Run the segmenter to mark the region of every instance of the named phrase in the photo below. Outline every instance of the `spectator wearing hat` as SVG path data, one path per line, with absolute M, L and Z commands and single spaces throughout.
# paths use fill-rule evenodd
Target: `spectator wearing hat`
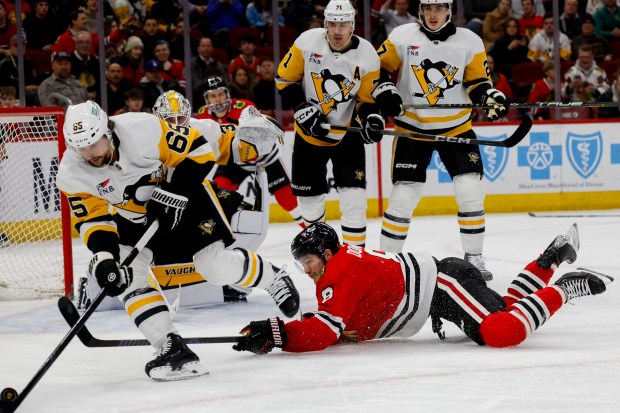
M 28 40 L 28 44 L 30 49 L 51 51 L 53 45 L 57 39 L 61 31 L 56 18 L 50 11 L 49 4 L 49 0 L 34 0 L 32 3 L 32 11 L 23 22 L 23 26 Z
M 258 58 L 254 55 L 257 47 L 257 39 L 250 35 L 243 35 L 240 40 L 240 54 L 231 61 L 228 68 L 228 73 L 232 81 L 232 76 L 236 69 L 240 67 L 244 69 L 248 73 L 250 89 L 258 82 Z
M 17 55 L 18 51 L 18 36 L 15 35 L 11 37 L 7 56 L 0 61 L 0 86 L 12 86 L 18 89 L 19 72 Z M 38 87 L 40 82 L 35 65 L 28 57 L 24 56 L 23 59 L 24 67 L 23 71 L 26 97 L 26 105 L 31 106 L 35 105 Z M 24 41 L 23 46 L 26 51 L 26 42 Z M 17 99 L 22 99 L 19 95 Z
M 608 41 L 620 40 L 620 8 L 615 0 L 605 0 L 605 4 L 603 8 L 598 9 L 594 15 L 596 33 L 604 38 Z
M 7 16 L 7 12 L 4 3 L 0 2 L 0 58 L 2 58 L 9 55 L 9 45 L 11 37 L 17 33 L 17 29 L 15 24 L 10 22 Z
M 182 61 L 170 58 L 170 50 L 169 43 L 164 40 L 160 40 L 155 43 L 154 53 L 155 57 L 162 65 L 163 69 L 161 73 L 162 78 L 167 81 L 176 81 L 183 90 L 185 90 L 186 84 L 184 71 L 185 67 Z
M 573 59 L 576 59 L 579 48 L 583 45 L 589 45 L 592 47 L 596 62 L 604 60 L 611 60 L 613 57 L 608 42 L 602 37 L 596 34 L 595 29 L 595 22 L 593 16 L 589 14 L 585 14 L 581 20 L 581 34 L 574 38 L 572 44 L 572 53 Z
M 120 64 L 123 69 L 123 76 L 137 86 L 144 75 L 144 61 L 143 54 L 144 46 L 142 40 L 136 36 L 130 36 L 127 41 L 124 48 L 124 54 L 119 57 L 115 57 L 112 61 Z
M 78 9 L 70 13 L 70 28 L 64 33 L 59 36 L 52 49 L 55 52 L 63 51 L 69 54 L 73 53 L 75 49 L 75 35 L 81 31 L 87 31 L 87 25 L 88 21 L 84 10 Z M 91 36 L 91 47 L 89 53 L 92 54 L 96 54 L 99 40 L 98 36 L 94 32 L 89 32 Z
M 178 82 L 174 80 L 168 81 L 164 80 L 162 76 L 163 67 L 160 61 L 156 59 L 151 59 L 146 62 L 144 76 L 140 82 L 140 86 L 143 90 L 145 95 L 144 100 L 144 106 L 149 108 L 153 107 L 158 97 L 164 92 L 170 90 L 174 90 L 180 93 L 184 93 Z
M 100 88 L 99 75 L 99 60 L 97 56 L 89 53 L 92 39 L 89 32 L 85 31 L 79 31 L 75 37 L 76 49 L 71 55 L 71 74 L 82 83 L 89 93 L 89 100 L 98 101 Z
M 42 106 L 53 106 L 55 105 L 67 108 L 69 104 L 75 104 L 82 103 L 88 100 L 88 93 L 85 87 L 71 73 L 71 65 L 70 54 L 64 51 L 61 51 L 52 53 L 52 75 L 43 81 L 40 86 L 38 92 L 40 102 Z M 54 96 L 57 94 L 61 96 Z

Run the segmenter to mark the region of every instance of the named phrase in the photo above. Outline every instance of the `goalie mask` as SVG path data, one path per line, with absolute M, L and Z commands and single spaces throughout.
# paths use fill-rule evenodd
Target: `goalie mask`
M 338 251 L 340 246 L 337 233 L 330 225 L 322 222 L 317 222 L 309 226 L 297 235 L 292 242 L 291 247 L 291 252 L 295 260 L 299 260 L 306 255 L 312 253 L 316 254 L 325 262 L 325 250 L 330 249 L 334 255 Z
M 166 122 L 177 125 L 188 127 L 191 115 L 191 106 L 188 100 L 181 94 L 175 91 L 167 91 L 160 95 L 157 99 L 153 107 L 153 112 L 160 118 Z
M 207 106 L 212 113 L 216 113 L 227 112 L 230 107 L 231 101 L 229 89 L 224 81 L 221 77 L 212 77 L 207 79 L 203 86 L 203 96 Z
M 446 26 L 451 21 L 453 0 L 420 0 L 419 11 L 419 22 L 429 31 L 434 33 L 438 32 Z M 437 23 L 439 26 L 435 28 L 430 28 L 426 19 L 435 19 L 444 13 L 442 12 L 437 12 L 437 8 L 444 5 L 447 9 L 446 21 Z
M 340 50 L 346 47 L 351 39 L 355 28 L 355 18 L 356 12 L 349 0 L 331 0 L 325 8 L 324 11 L 324 24 L 327 41 L 334 50 Z M 350 23 L 350 30 L 347 28 L 340 28 L 339 25 L 348 22 Z M 332 28 L 330 31 L 330 25 Z M 342 39 L 339 37 L 345 37 Z

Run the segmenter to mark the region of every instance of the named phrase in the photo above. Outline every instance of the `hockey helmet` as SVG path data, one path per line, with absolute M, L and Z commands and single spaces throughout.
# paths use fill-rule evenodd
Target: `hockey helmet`
M 355 18 L 356 12 L 354 8 L 349 0 L 331 0 L 327 5 L 324 10 L 324 20 L 326 25 L 328 21 L 337 22 L 345 22 L 350 21 L 354 29 L 355 23 Z
M 230 93 L 228 87 L 222 78 L 217 76 L 215 77 L 211 77 L 206 80 L 203 86 L 203 96 L 205 100 L 207 106 L 211 112 L 216 113 L 225 112 L 229 109 L 231 102 Z M 224 102 L 212 103 L 209 102 L 208 93 L 218 91 L 223 89 L 226 93 L 226 98 Z
M 428 30 L 432 32 L 438 32 L 450 22 L 452 17 L 452 8 L 453 0 L 420 0 L 419 7 L 419 20 L 420 24 L 424 26 Z M 447 4 L 448 8 L 448 15 L 445 22 L 439 29 L 435 30 L 431 30 L 426 26 L 423 13 L 423 9 L 424 5 L 432 5 L 435 4 Z
M 189 101 L 184 96 L 177 92 L 171 90 L 163 93 L 158 97 L 153 107 L 153 112 L 160 118 L 166 122 L 182 126 L 188 126 L 191 115 L 191 106 Z
M 291 244 L 291 252 L 296 261 L 310 253 L 317 254 L 325 262 L 325 250 L 330 249 L 332 253 L 336 253 L 340 246 L 337 233 L 330 225 L 322 222 L 318 222 L 310 225 L 295 237 Z
M 76 150 L 82 148 L 95 144 L 104 135 L 111 136 L 111 132 L 108 127 L 108 116 L 98 104 L 92 101 L 85 101 L 87 102 L 69 106 L 66 112 L 63 128 L 64 136 L 68 146 Z

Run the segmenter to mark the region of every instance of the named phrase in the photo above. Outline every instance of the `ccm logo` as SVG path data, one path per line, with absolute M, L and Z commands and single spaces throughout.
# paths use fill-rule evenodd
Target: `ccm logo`
M 417 164 L 416 164 L 399 163 L 395 164 L 395 168 L 408 169 L 415 169 L 417 168 Z

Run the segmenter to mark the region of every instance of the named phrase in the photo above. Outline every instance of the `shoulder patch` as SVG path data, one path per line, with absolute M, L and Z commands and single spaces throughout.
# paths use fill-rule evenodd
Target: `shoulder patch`
M 243 101 L 239 100 L 235 102 L 234 107 L 236 109 L 243 109 L 246 105 L 247 104 Z
M 204 114 L 206 111 L 206 105 L 204 105 L 199 108 L 197 113 L 200 114 Z

